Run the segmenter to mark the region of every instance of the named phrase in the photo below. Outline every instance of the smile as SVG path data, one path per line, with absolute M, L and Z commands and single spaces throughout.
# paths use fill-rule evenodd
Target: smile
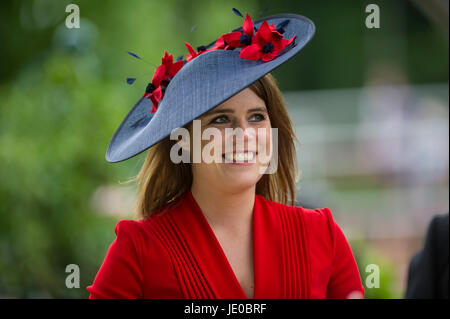
M 254 160 L 257 154 L 257 152 L 236 152 L 232 153 L 226 153 L 222 156 L 225 160 L 226 162 L 231 163 L 254 163 Z

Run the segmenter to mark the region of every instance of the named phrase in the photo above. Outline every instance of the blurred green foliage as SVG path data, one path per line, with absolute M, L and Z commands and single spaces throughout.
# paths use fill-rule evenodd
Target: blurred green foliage
M 105 244 L 112 241 L 114 221 L 94 213 L 90 207 L 90 197 L 99 185 L 113 182 L 112 177 L 120 173 L 121 166 L 113 167 L 103 163 L 106 140 L 123 111 L 118 107 L 127 94 L 120 94 L 111 83 L 100 78 L 93 79 L 88 69 L 81 67 L 90 57 L 55 52 L 48 55 L 42 63 L 29 68 L 26 73 L 20 75 L 15 83 L 3 87 L 0 104 L 4 106 L 0 110 L 0 159 L 2 163 L 0 190 L 2 213 L 0 217 L 0 291 L 1 295 L 22 297 L 39 296 L 74 297 L 82 292 L 64 289 L 65 265 L 72 263 L 78 264 L 82 271 L 82 283 L 86 283 L 98 264 L 98 258 L 104 254 Z
M 371 247 L 369 242 L 362 240 L 352 240 L 350 243 L 353 252 L 357 261 L 358 266 L 362 283 L 364 287 L 364 298 L 369 299 L 396 299 L 403 298 L 403 294 L 401 285 L 398 279 L 397 269 L 395 264 L 384 256 Z M 374 268 L 366 268 L 370 265 L 374 265 L 378 267 L 379 274 L 378 287 L 372 287 L 375 273 Z
M 2 165 L 0 172 L 0 297 L 38 297 L 79 298 L 88 296 L 85 287 L 91 284 L 109 245 L 115 237 L 113 229 L 119 217 L 100 215 L 91 204 L 91 196 L 99 186 L 115 184 L 134 175 L 143 156 L 118 164 L 108 164 L 104 158 L 106 148 L 113 133 L 133 104 L 142 94 L 165 50 L 177 56 L 185 53 L 184 40 L 195 46 L 209 43 L 219 35 L 241 24 L 241 20 L 230 12 L 232 7 L 248 12 L 256 19 L 261 16 L 260 12 L 268 7 L 264 15 L 288 12 L 303 14 L 313 20 L 318 28 L 315 38 L 300 56 L 274 72 L 282 89 L 289 90 L 360 86 L 364 84 L 365 72 L 370 59 L 390 59 L 397 63 L 399 58 L 380 47 L 378 52 L 367 53 L 365 43 L 377 35 L 363 27 L 365 2 L 305 1 L 174 1 L 77 1 L 81 15 L 81 29 L 66 29 L 64 25 L 67 1 L 31 0 L 0 2 L 0 44 L 0 161 Z M 448 81 L 448 38 L 408 3 L 398 5 L 385 1 L 380 1 L 391 20 L 386 22 L 385 34 L 396 27 L 396 15 L 400 10 L 407 21 L 404 32 L 399 34 L 412 51 L 406 49 L 402 64 L 413 82 Z M 65 266 L 72 263 L 80 265 L 81 289 L 65 288 Z M 368 292 L 369 297 L 397 297 L 386 287 L 376 293 Z M 127 76 L 139 78 L 132 87 L 124 82 Z M 138 53 L 146 62 L 131 58 L 125 51 Z M 391 280 L 387 272 L 383 282 Z

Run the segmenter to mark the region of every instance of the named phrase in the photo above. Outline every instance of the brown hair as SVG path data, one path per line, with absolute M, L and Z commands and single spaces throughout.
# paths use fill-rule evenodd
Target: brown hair
M 294 141 L 299 142 L 294 133 L 291 121 L 285 107 L 282 95 L 272 75 L 267 74 L 249 86 L 252 91 L 265 101 L 272 127 L 278 128 L 278 168 L 274 174 L 264 174 L 256 185 L 256 193 L 261 195 L 267 199 L 281 203 L 294 205 L 295 201 L 295 189 L 294 184 L 298 177 L 297 162 Z M 192 184 L 192 176 L 191 165 L 183 162 L 176 164 L 170 160 L 170 148 L 178 142 L 167 137 L 150 148 L 142 167 L 136 178 L 138 189 L 138 194 L 136 206 L 136 218 L 147 218 L 154 212 L 161 209 L 167 204 L 174 203 L 178 197 L 191 188 Z

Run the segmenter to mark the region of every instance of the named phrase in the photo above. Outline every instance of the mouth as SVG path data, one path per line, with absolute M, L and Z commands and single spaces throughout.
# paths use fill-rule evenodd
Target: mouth
M 236 152 L 224 153 L 222 157 L 225 161 L 225 163 L 240 164 L 252 164 L 256 162 L 256 157 L 258 153 L 257 152 L 249 151 L 245 151 L 243 152 Z

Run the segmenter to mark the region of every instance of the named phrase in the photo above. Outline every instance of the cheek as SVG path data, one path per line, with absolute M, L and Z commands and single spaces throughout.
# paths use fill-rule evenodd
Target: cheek
M 201 139 L 201 145 L 202 163 L 207 164 L 211 164 L 218 163 L 222 162 L 222 156 L 225 144 L 224 129 L 215 128 L 209 132 L 202 131 L 202 136 L 204 136 L 205 140 Z
M 257 139 L 258 147 L 262 147 L 268 149 L 266 150 L 270 149 L 271 143 L 272 142 L 271 139 L 272 134 L 271 129 L 272 129 L 270 123 L 267 124 L 267 125 L 260 127 L 257 131 Z

